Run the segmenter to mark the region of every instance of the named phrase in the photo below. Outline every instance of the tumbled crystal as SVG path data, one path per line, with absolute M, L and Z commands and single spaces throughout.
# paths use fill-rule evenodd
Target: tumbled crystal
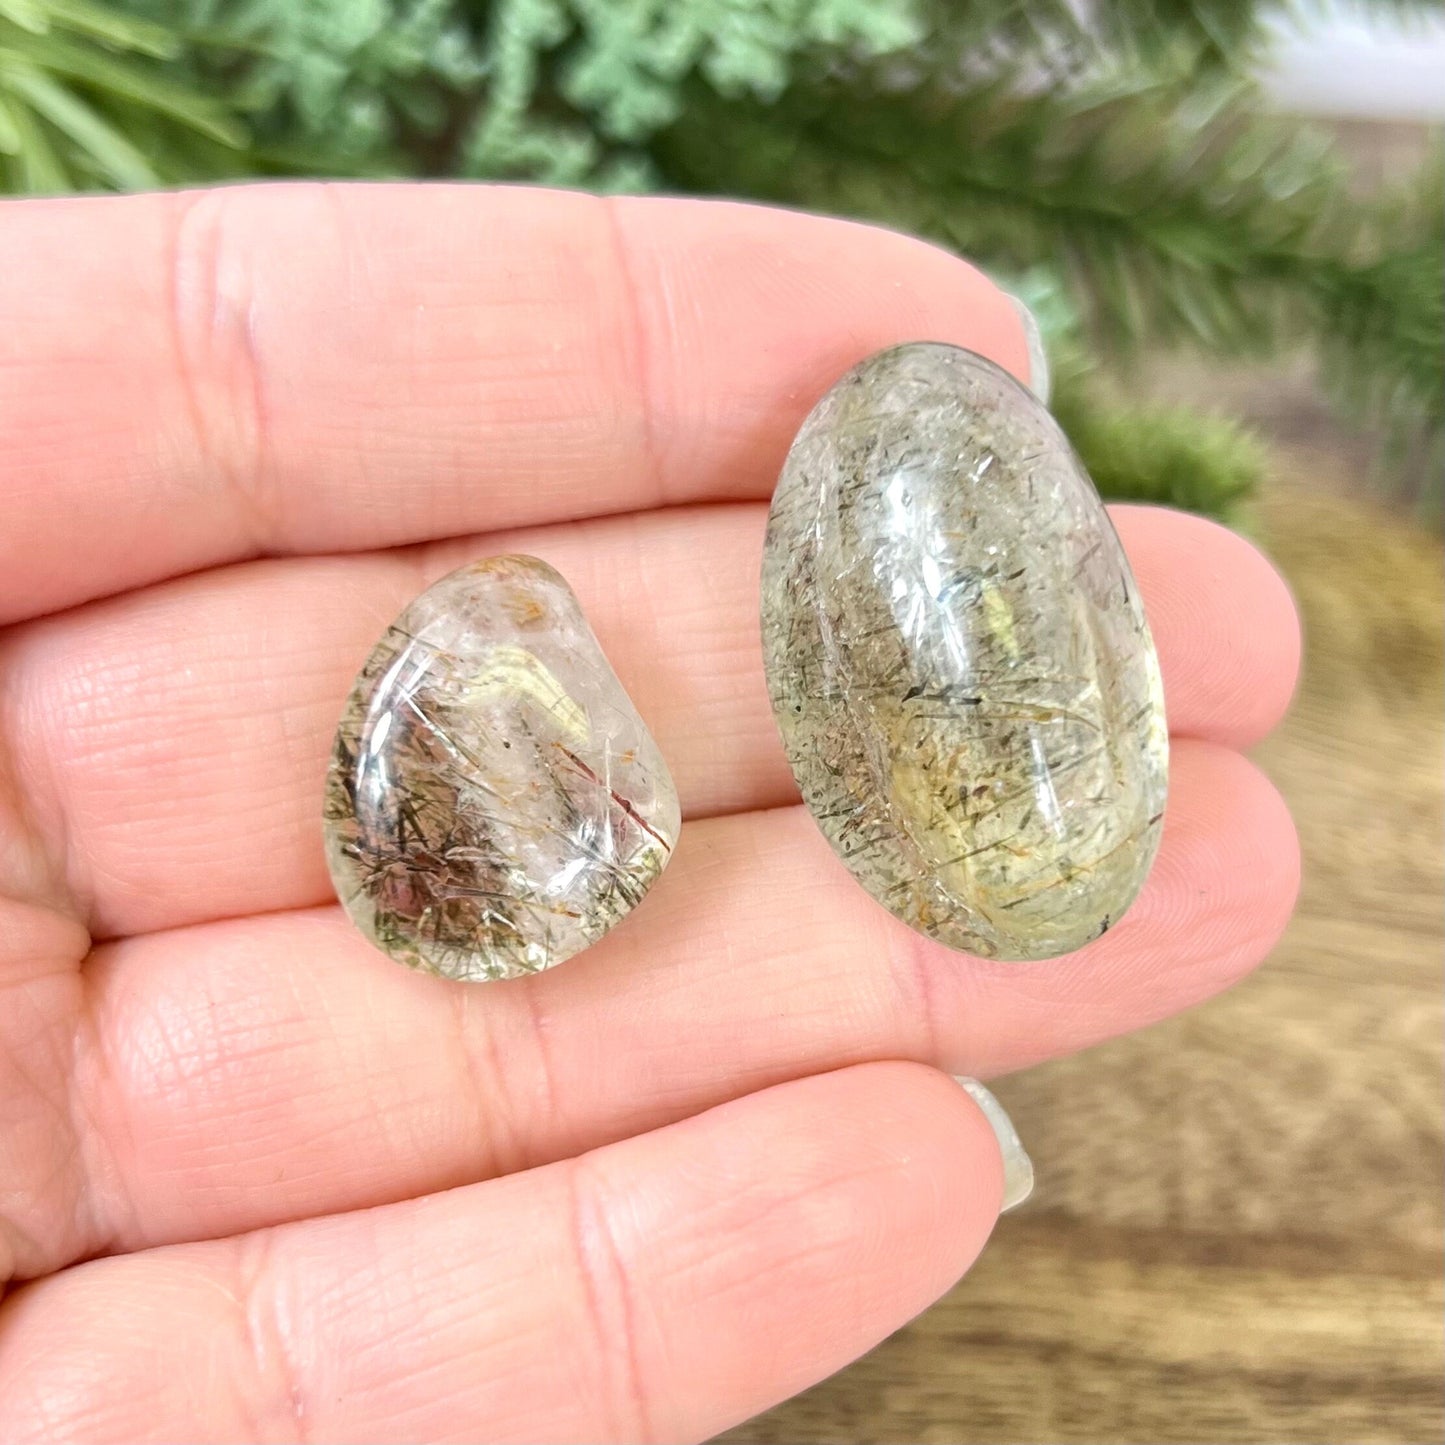
M 1107 929 L 1132 903 L 1156 851 L 1166 790 L 1167 736 L 1156 656 L 1128 564 L 1096 491 L 1054 421 L 1031 393 L 987 360 L 956 347 L 921 342 L 876 354 L 843 377 L 806 418 L 787 460 L 772 503 L 763 565 L 762 624 L 768 686 L 788 757 L 807 804 L 838 854 L 870 893 L 905 922 L 946 945 L 988 957 L 1028 961 L 1072 951 Z
M 325 830 L 328 863 L 341 901 L 364 934 L 399 963 L 447 977 L 474 980 L 514 977 L 553 966 L 597 940 L 635 906 L 666 865 L 681 825 L 677 795 L 662 755 L 603 654 L 570 588 L 553 569 L 532 557 L 488 558 L 452 573 L 421 594 L 388 629 L 356 680 L 337 733 L 327 780 Z

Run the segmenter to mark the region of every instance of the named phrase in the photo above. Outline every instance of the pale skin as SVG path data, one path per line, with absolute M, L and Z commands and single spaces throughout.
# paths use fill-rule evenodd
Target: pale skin
M 916 241 L 865 227 L 719 202 L 613 201 L 518 188 L 299 186 L 0 206 L 0 1274 L 0 1440 L 700 1440 L 835 1370 L 924 1308 L 968 1269 L 996 1221 L 1002 1165 L 984 1117 L 947 1074 L 1000 1075 L 1166 1017 L 1235 982 L 1263 959 L 1286 922 L 1297 885 L 1297 842 L 1280 798 L 1242 752 L 1278 723 L 1295 681 L 1299 632 L 1286 588 L 1253 547 L 1213 524 L 1158 509 L 1115 509 L 1159 647 L 1174 743 L 1162 854 L 1135 908 L 1082 954 L 1028 968 L 970 960 L 913 936 L 857 888 L 802 811 L 767 708 L 758 642 L 757 575 L 766 502 L 793 429 L 833 378 L 868 352 L 905 339 L 951 340 L 1027 378 L 1025 338 L 1008 300 L 967 264 Z M 321 856 L 320 795 L 330 735 L 353 674 L 388 621 L 431 579 L 490 550 L 537 554 L 567 576 L 672 767 L 687 819 L 676 859 L 644 905 L 601 945 L 550 973 L 509 984 L 463 986 L 411 974 L 373 952 L 339 914 Z

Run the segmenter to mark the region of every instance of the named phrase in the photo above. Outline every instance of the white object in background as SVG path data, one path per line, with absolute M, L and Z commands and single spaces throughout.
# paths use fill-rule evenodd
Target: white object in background
M 1278 16 L 1270 23 L 1275 35 L 1272 54 L 1260 78 L 1277 109 L 1309 114 L 1408 120 L 1445 119 L 1445 16 L 1424 13 L 1391 15 L 1353 5 L 1317 0 Z

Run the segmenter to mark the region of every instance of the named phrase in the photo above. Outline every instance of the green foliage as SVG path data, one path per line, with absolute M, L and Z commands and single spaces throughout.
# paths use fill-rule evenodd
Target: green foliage
M 642 147 L 654 133 L 676 120 L 684 100 L 683 82 L 694 75 L 718 94 L 772 100 L 785 89 L 794 57 L 817 47 L 858 45 L 871 54 L 895 49 L 920 38 L 908 4 L 894 0 L 579 0 L 500 0 L 493 8 L 490 33 L 496 83 L 464 137 L 459 168 L 463 174 L 535 177 L 563 183 L 595 183 L 619 189 L 645 186 L 652 174 Z
M 928 46 L 931 63 L 986 50 L 986 65 L 964 64 L 976 74 L 997 73 L 1023 60 L 1052 85 L 1108 71 L 1135 70 L 1159 77 L 1239 70 L 1255 56 L 1262 38 L 1261 7 L 1252 0 L 1116 0 L 1090 7 L 1054 0 L 931 0 L 928 12 L 930 33 L 944 43 Z
M 836 46 L 876 55 L 918 41 L 922 32 L 909 0 L 492 0 L 143 0 L 129 0 L 125 8 L 192 38 L 184 60 L 192 81 L 221 88 L 250 119 L 264 163 L 325 174 L 454 174 L 610 186 L 647 184 L 646 139 L 677 117 L 684 80 L 695 75 L 722 94 L 771 97 L 785 88 L 795 57 Z
M 481 87 L 487 66 L 467 17 L 452 0 L 129 0 L 128 8 L 170 26 L 190 38 L 184 59 L 192 82 L 222 92 L 250 122 L 261 169 L 349 175 L 411 172 L 419 167 L 409 148 L 426 145 L 449 128 L 462 96 Z
M 660 139 L 664 176 L 690 189 L 758 195 L 891 222 L 987 261 L 1016 267 L 1045 266 L 1062 270 L 1096 340 L 1118 346 L 1186 337 L 1235 350 L 1278 334 L 1278 304 L 1314 253 L 1339 266 L 1339 172 L 1326 147 L 1298 127 L 1268 124 L 1239 111 L 1239 85 L 1098 85 L 1081 92 L 1022 95 L 1003 81 L 957 93 L 921 84 L 864 86 L 857 79 L 800 81 L 774 109 L 720 99 L 699 89 L 678 125 Z
M 169 77 L 163 64 L 177 61 L 183 45 L 174 31 L 91 0 L 0 0 L 0 191 L 46 193 L 100 186 L 127 189 L 152 186 L 190 174 L 208 151 L 245 144 L 245 131 L 227 108 Z
M 995 279 L 1028 305 L 1038 321 L 1049 352 L 1052 383 L 1050 408 L 1103 494 L 1111 499 L 1174 505 L 1238 525 L 1245 521 L 1245 503 L 1257 489 L 1267 469 L 1264 449 L 1250 434 L 1231 421 L 1185 408 L 1127 399 L 1119 385 L 1102 373 L 1081 331 L 1079 313 L 1057 276 L 1041 266 L 1022 273 L 995 273 Z
M 1314 295 L 1325 375 L 1343 408 L 1385 434 L 1384 460 L 1405 489 L 1413 490 L 1424 509 L 1440 515 L 1445 484 L 1445 275 L 1445 145 L 1437 141 L 1434 154 L 1410 182 L 1364 213 L 1352 253 L 1358 258 L 1319 270 Z
M 1387 433 L 1392 468 L 1437 481 L 1445 445 L 1445 298 L 1440 167 L 1376 205 L 1354 200 L 1330 144 L 1296 123 L 1264 117 L 1243 75 L 1266 42 L 1257 0 L 1103 0 L 1086 11 L 1071 0 L 0 0 L 0 192 L 120 189 L 263 174 L 496 176 L 615 189 L 675 189 L 739 194 L 880 220 L 927 235 L 1030 283 L 1061 306 L 1058 411 L 1104 488 L 1225 513 L 1259 473 L 1259 455 L 1224 424 L 1128 405 L 1078 360 L 1087 354 L 1119 376 L 1144 344 L 1188 342 L 1220 355 L 1314 343 L 1343 407 Z M 1441 0 L 1375 0 L 1399 10 L 1438 8 Z
M 1251 435 L 1229 420 L 1173 406 L 1124 401 L 1093 382 L 1083 370 L 1062 376 L 1052 398 L 1052 410 L 1102 493 L 1110 499 L 1168 504 L 1205 514 L 1226 522 L 1238 522 L 1241 507 L 1257 487 L 1267 465 L 1261 446 Z
M 1347 174 L 1327 138 L 1298 123 L 1259 116 L 1248 87 L 1230 76 L 1091 81 L 1057 91 L 1026 93 L 1015 79 L 950 90 L 921 74 L 874 70 L 801 76 L 771 109 L 697 89 L 679 121 L 653 145 L 669 186 L 754 196 L 883 221 L 928 236 L 1000 270 L 1029 267 L 1056 273 L 1081 312 L 1090 350 L 1124 368 L 1145 344 L 1193 343 L 1215 354 L 1263 354 L 1303 341 L 1315 341 L 1345 408 L 1391 431 L 1394 466 L 1436 487 L 1445 426 L 1445 307 L 1438 161 L 1396 195 L 1368 204 L 1349 195 Z M 1222 447 L 1223 433 L 1204 427 L 1199 438 Z

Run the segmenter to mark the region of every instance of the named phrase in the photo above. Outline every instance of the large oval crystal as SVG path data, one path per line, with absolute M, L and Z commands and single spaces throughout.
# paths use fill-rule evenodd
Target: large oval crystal
M 831 844 L 866 889 L 905 923 L 949 946 L 991 958 L 1033 960 L 1073 951 L 1115 924 L 1138 892 L 1157 848 L 1166 791 L 1167 733 L 1155 651 L 1125 555 L 1095 489 L 1057 425 L 1034 396 L 990 361 L 953 346 L 918 342 L 873 355 L 841 379 L 806 418 L 788 457 L 771 506 L 763 568 L 762 621 L 767 683 L 788 756 L 805 800 Z

